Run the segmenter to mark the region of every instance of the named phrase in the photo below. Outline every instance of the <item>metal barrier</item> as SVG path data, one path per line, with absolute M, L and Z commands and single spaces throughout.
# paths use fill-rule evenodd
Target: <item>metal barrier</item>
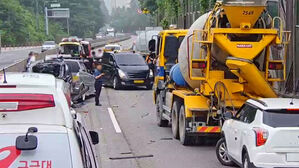
M 93 40 L 89 42 L 91 42 L 91 46 L 96 48 L 98 47 L 102 47 L 107 44 L 112 43 L 116 43 L 122 41 L 124 41 L 130 39 L 130 36 L 122 36 L 120 37 L 108 37 L 108 38 Z M 20 72 L 24 71 L 26 64 L 26 60 L 28 59 L 23 59 L 25 60 L 22 60 L 6 67 L 4 68 L 6 72 Z M 56 49 L 52 49 L 39 54 L 38 55 L 36 59 L 39 60 L 44 59 L 46 55 L 50 55 L 58 53 Z M 1 72 L 4 70 L 2 69 L 0 71 Z

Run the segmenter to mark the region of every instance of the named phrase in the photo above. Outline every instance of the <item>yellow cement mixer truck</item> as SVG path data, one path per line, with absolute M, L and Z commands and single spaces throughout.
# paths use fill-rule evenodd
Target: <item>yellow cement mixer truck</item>
M 286 78 L 286 56 L 287 46 L 290 39 L 290 32 L 284 31 L 283 21 L 278 17 L 272 18 L 266 10 L 266 0 L 224 0 L 221 2 L 216 2 L 214 9 L 210 12 L 203 15 L 193 24 L 179 47 L 171 47 L 163 44 L 168 43 L 175 46 L 179 44 L 177 36 L 171 35 L 168 37 L 160 38 L 159 47 L 154 47 L 154 41 L 149 43 L 151 49 L 157 48 L 157 66 L 154 93 L 154 98 L 157 108 L 157 121 L 159 126 L 167 126 L 170 122 L 172 128 L 173 136 L 181 141 L 182 145 L 188 145 L 201 140 L 208 136 L 219 136 L 221 132 L 221 127 L 224 120 L 224 113 L 228 111 L 235 112 L 244 104 L 247 99 L 270 98 L 274 98 L 278 96 L 273 88 L 277 82 L 283 82 Z

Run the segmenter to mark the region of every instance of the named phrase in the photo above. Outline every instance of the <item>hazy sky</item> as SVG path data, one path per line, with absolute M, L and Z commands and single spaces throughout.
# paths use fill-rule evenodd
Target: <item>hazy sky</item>
M 112 9 L 116 7 L 114 6 L 118 7 L 120 7 L 127 6 L 130 2 L 132 0 L 104 0 L 107 8 L 110 13 L 111 13 Z

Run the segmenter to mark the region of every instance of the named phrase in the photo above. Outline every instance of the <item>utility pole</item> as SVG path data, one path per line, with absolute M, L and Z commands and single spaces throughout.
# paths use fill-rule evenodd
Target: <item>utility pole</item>
M 48 10 L 46 6 L 45 7 L 45 25 L 46 35 L 49 35 L 48 22 Z
M 39 24 L 38 11 L 39 13 L 38 8 L 38 0 L 35 0 L 35 11 L 36 23 L 36 27 L 39 28 Z

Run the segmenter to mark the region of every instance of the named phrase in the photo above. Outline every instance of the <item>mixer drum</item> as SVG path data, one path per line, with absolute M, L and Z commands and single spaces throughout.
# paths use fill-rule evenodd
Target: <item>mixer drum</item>
M 190 87 L 195 88 L 199 88 L 200 86 L 200 81 L 198 81 L 190 80 L 189 76 L 188 67 L 188 61 L 187 41 L 187 37 L 193 34 L 194 30 L 201 30 L 203 29 L 208 18 L 210 13 L 206 13 L 197 19 L 190 28 L 186 37 L 181 44 L 179 52 L 178 59 L 180 67 L 180 69 L 184 78 Z M 229 55 L 222 50 L 215 44 L 212 45 L 211 53 L 213 58 L 218 61 L 224 64 L 225 64 L 225 61 L 228 56 Z M 195 58 L 199 58 L 200 46 L 198 43 L 194 45 L 193 56 Z M 189 40 L 189 52 L 190 56 L 188 57 L 191 57 L 192 49 L 192 37 L 190 37 Z M 193 70 L 193 76 L 202 76 L 201 71 L 199 70 Z

